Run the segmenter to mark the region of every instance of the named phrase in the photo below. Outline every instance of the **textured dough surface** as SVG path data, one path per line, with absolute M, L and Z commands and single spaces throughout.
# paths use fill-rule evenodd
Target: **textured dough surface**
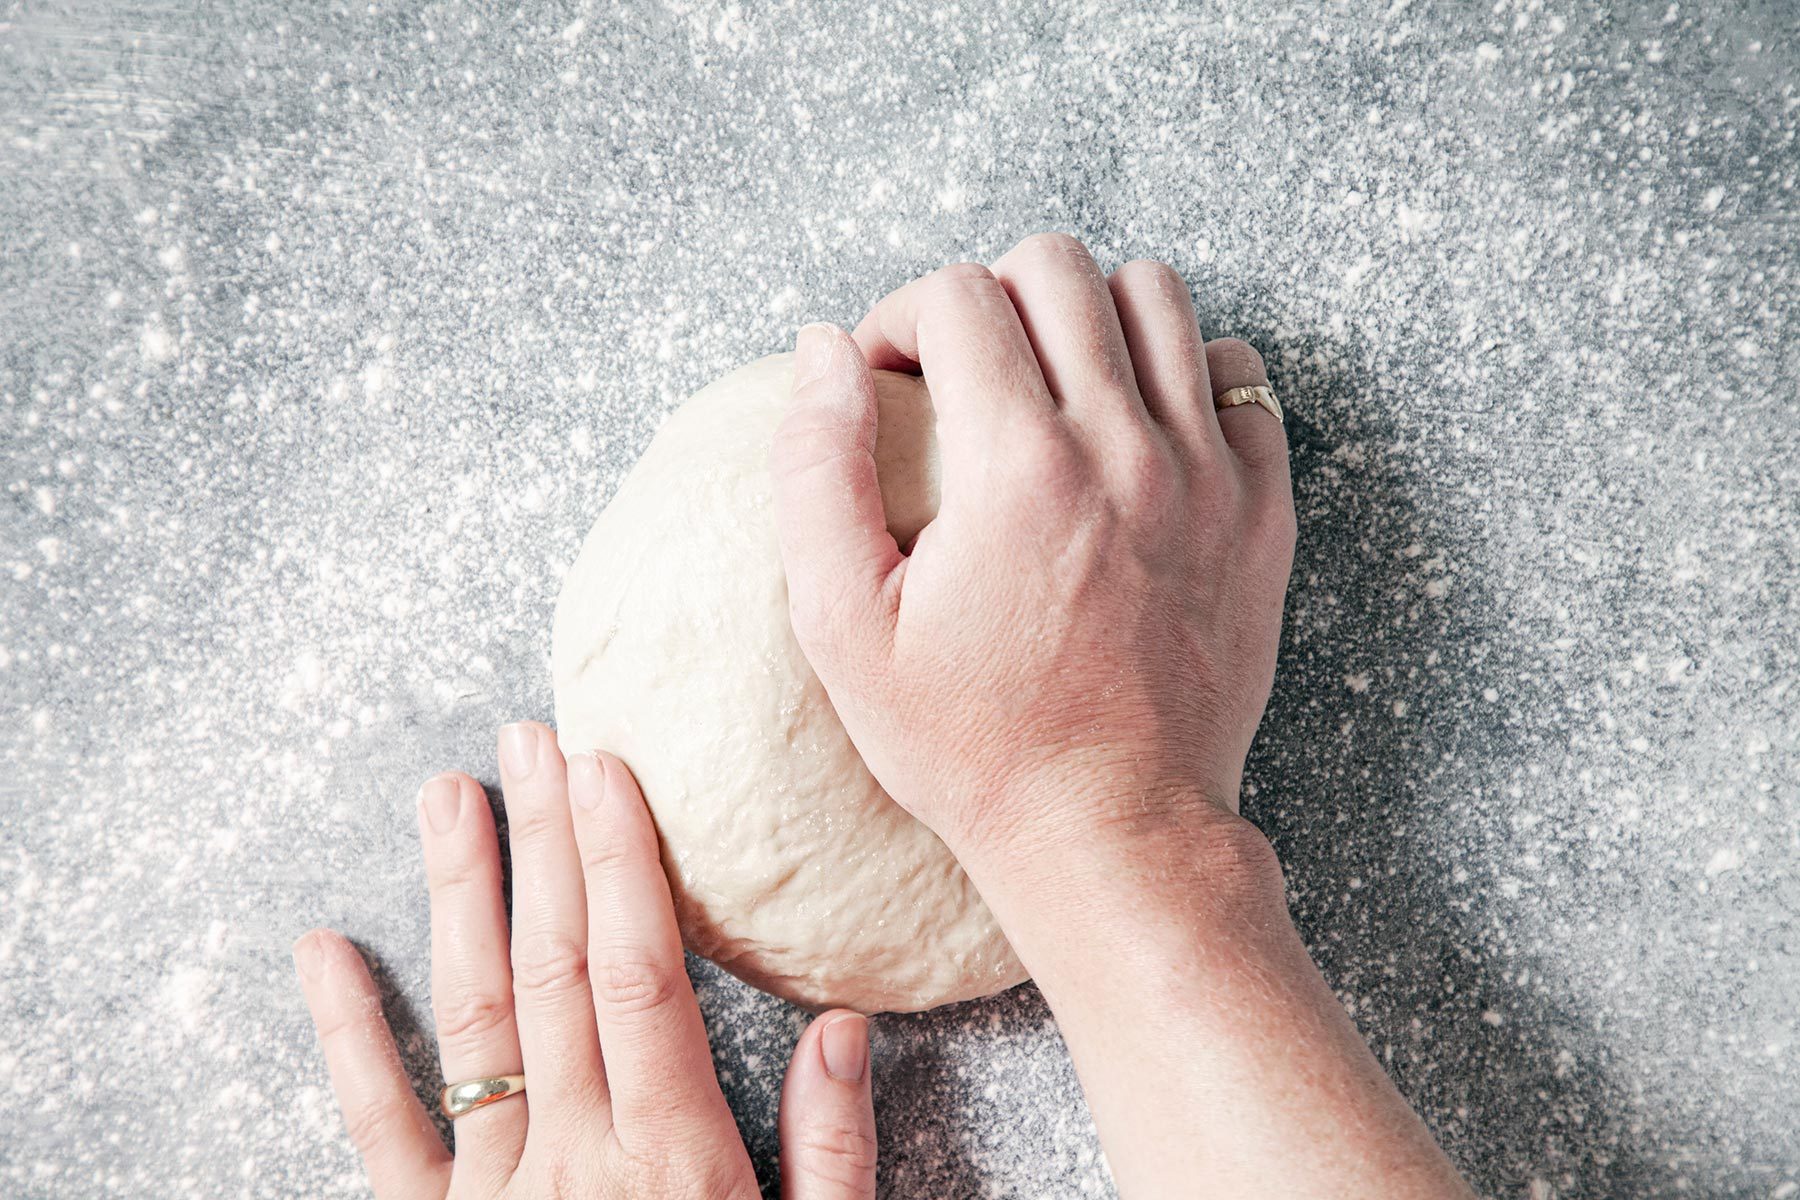
M 655 815 L 686 946 L 760 988 L 814 1009 L 840 1005 L 866 1012 L 916 1010 L 995 993 L 1027 977 L 968 878 L 938 838 L 890 799 L 867 771 L 793 637 L 772 511 L 767 453 L 788 396 L 792 356 L 780 354 L 747 365 L 704 388 L 669 418 L 593 527 L 563 586 L 555 617 L 552 664 L 560 741 L 568 753 L 603 746 L 632 768 Z M 879 372 L 878 468 L 891 529 L 903 546 L 936 514 L 937 464 L 929 395 L 918 378 Z

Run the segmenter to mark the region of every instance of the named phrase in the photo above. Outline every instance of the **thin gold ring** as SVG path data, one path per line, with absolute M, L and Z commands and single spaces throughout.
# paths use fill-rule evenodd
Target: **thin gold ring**
M 1252 402 L 1262 407 L 1274 416 L 1278 423 L 1284 423 L 1284 416 L 1280 405 L 1272 389 L 1265 385 L 1235 387 L 1227 390 L 1215 398 L 1215 407 L 1220 410 Z
M 440 1096 L 440 1107 L 445 1116 L 454 1120 L 477 1109 L 515 1095 L 523 1094 L 527 1090 L 523 1073 L 505 1076 L 476 1078 L 444 1087 Z

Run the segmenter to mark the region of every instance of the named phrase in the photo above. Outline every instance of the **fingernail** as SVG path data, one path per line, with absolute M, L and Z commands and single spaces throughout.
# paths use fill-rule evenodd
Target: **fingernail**
M 516 779 L 528 778 L 536 766 L 538 733 L 535 727 L 524 721 L 502 726 L 499 751 L 504 771 Z
M 588 751 L 574 755 L 569 760 L 569 785 L 571 800 L 583 810 L 595 809 L 604 795 L 605 781 L 605 769 L 597 752 Z
M 461 800 L 461 787 L 455 779 L 445 776 L 439 776 L 427 781 L 420 792 L 420 805 L 431 830 L 438 835 L 450 833 L 456 826 L 460 816 Z
M 834 341 L 835 327 L 822 323 L 811 323 L 799 329 L 796 340 L 794 386 L 797 391 L 823 377 L 830 365 Z
M 868 1059 L 867 1020 L 859 1015 L 845 1015 L 834 1019 L 823 1029 L 820 1040 L 823 1060 L 828 1074 L 841 1081 L 859 1083 L 865 1075 Z
M 296 972 L 304 982 L 312 982 L 318 975 L 318 961 L 313 932 L 309 931 L 296 940 L 291 949 Z

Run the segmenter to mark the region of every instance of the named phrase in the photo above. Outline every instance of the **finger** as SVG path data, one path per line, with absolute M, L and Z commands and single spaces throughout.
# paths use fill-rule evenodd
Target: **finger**
M 513 903 L 512 969 L 516 1016 L 535 1127 L 548 1123 L 555 1132 L 565 1116 L 587 1123 L 604 1100 L 605 1088 L 588 975 L 586 906 L 579 855 L 570 822 L 565 764 L 552 732 L 537 722 L 517 722 L 500 730 L 499 753 L 512 859 Z
M 860 323 L 854 335 L 871 369 L 922 370 L 931 388 L 949 474 L 960 457 L 966 463 L 977 462 L 995 444 L 1012 437 L 1022 423 L 1054 417 L 1054 405 L 1030 343 L 1010 298 L 991 271 L 975 263 L 949 265 L 886 296 Z
M 993 270 L 1014 305 L 1051 393 L 1065 413 L 1079 420 L 1112 420 L 1123 414 L 1144 415 L 1119 318 L 1105 279 L 1085 245 L 1067 234 L 1053 233 L 1030 236 L 995 263 Z
M 1284 491 L 1289 488 L 1287 444 L 1283 424 L 1259 404 L 1244 404 L 1217 411 L 1217 420 L 1226 443 L 1254 483 Z M 1212 392 L 1215 398 L 1236 387 L 1268 386 L 1268 377 L 1260 353 L 1237 338 L 1220 338 L 1206 343 L 1205 349 Z
M 430 896 L 432 1005 L 445 1084 L 521 1072 L 522 1060 L 514 1014 L 508 936 L 498 844 L 492 814 L 481 786 L 466 774 L 446 773 L 427 781 L 419 796 L 419 821 Z M 482 1180 L 504 1180 L 517 1165 L 525 1143 L 528 1101 L 513 1099 L 483 1107 L 458 1119 L 454 1125 L 458 1170 L 473 1170 Z
M 1136 259 L 1113 272 L 1108 281 L 1119 317 L 1138 390 L 1152 416 L 1169 430 L 1176 442 L 1195 452 L 1218 452 L 1225 448 L 1213 409 L 1206 354 L 1189 289 L 1180 275 L 1164 263 Z
M 853 1012 L 838 1010 L 821 1015 L 805 1031 L 795 1049 L 786 1074 L 778 1117 L 782 1200 L 864 1200 L 875 1196 L 877 1146 L 870 1080 L 867 1019 Z
M 834 644 L 848 640 L 878 646 L 890 639 L 896 591 L 887 584 L 904 558 L 887 528 L 875 460 L 878 407 L 873 378 L 855 342 L 841 330 L 827 325 L 808 325 L 798 332 L 792 402 L 772 444 L 771 467 L 775 488 L 775 511 L 794 627 L 810 656 L 827 634 Z
M 294 944 L 294 958 L 301 985 L 326 1058 L 331 1080 L 351 1139 L 361 1155 L 377 1200 L 441 1200 L 448 1190 L 451 1159 L 409 1085 L 390 1032 L 382 1016 L 378 992 L 359 953 L 341 935 L 322 929 L 307 933 Z
M 589 968 L 617 1135 L 626 1148 L 650 1144 L 672 1125 L 736 1130 L 717 1084 L 704 1025 L 687 975 L 670 890 L 662 867 L 656 830 L 634 779 L 618 759 L 601 751 L 576 755 L 570 762 L 570 803 L 586 881 L 589 911 Z

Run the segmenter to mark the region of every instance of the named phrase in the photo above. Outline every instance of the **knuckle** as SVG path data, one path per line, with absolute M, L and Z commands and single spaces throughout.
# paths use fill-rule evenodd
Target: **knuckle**
M 1198 466 L 1188 472 L 1188 487 L 1191 500 L 1201 509 L 1216 519 L 1236 519 L 1244 510 L 1245 499 L 1249 493 L 1249 487 L 1243 471 L 1238 470 L 1232 449 L 1220 449 L 1215 456 L 1201 459 Z
M 401 1135 L 411 1120 L 404 1099 L 398 1096 L 385 1096 L 367 1102 L 345 1113 L 346 1130 L 354 1147 L 366 1157 L 378 1151 L 388 1142 Z
M 481 890 L 498 882 L 498 875 L 495 865 L 491 860 L 469 851 L 469 847 L 460 841 L 456 850 L 437 861 L 428 863 L 428 885 L 430 891 L 440 902 L 457 893 Z
M 1150 437 L 1134 438 L 1117 452 L 1119 462 L 1117 468 L 1126 505 L 1131 514 L 1153 518 L 1172 508 L 1180 490 L 1180 480 L 1169 451 Z
M 853 605 L 853 593 L 847 588 L 832 586 L 824 581 L 814 581 L 801 586 L 790 587 L 788 599 L 790 621 L 797 638 L 806 644 L 809 651 L 816 647 L 834 653 L 850 626 L 850 617 Z
M 845 428 L 808 417 L 791 417 L 781 428 L 771 445 L 769 459 L 770 470 L 777 480 L 790 483 L 806 479 L 810 475 L 838 466 L 844 458 L 865 451 L 862 446 Z
M 1017 251 L 1025 255 L 1042 258 L 1065 258 L 1088 255 L 1088 250 L 1082 242 L 1069 233 L 1060 231 L 1048 231 L 1029 236 L 1018 244 Z
M 640 948 L 633 947 L 604 957 L 592 970 L 592 983 L 595 1002 L 616 1015 L 627 1016 L 639 1015 L 659 1010 L 677 998 L 686 983 L 685 971 L 656 959 Z
M 578 940 L 561 934 L 544 934 L 524 939 L 515 945 L 512 962 L 513 979 L 515 992 L 538 997 L 559 993 L 586 984 L 588 976 L 587 948 Z
M 1129 286 L 1171 292 L 1178 290 L 1186 291 L 1186 283 L 1182 276 L 1168 264 L 1157 260 L 1143 259 L 1134 259 L 1119 267 L 1114 274 L 1115 279 Z
M 989 285 L 996 282 L 996 278 L 989 267 L 979 263 L 965 261 L 950 264 L 935 271 L 931 277 L 932 282 L 938 287 L 958 287 L 973 284 L 979 286 Z
M 1127 486 L 1125 498 L 1127 513 L 1134 521 L 1155 530 L 1161 530 L 1166 518 L 1176 507 L 1178 488 L 1174 480 L 1166 476 L 1145 475 L 1134 478 Z
M 513 795 L 509 800 L 507 807 L 507 825 L 509 838 L 514 846 L 537 843 L 547 843 L 570 836 L 569 819 L 564 805 L 550 803 L 547 797 Z
M 434 1019 L 439 1039 L 454 1041 L 477 1039 L 501 1027 L 512 1017 L 511 997 L 481 992 L 448 1000 L 433 1002 Z
M 960 262 L 939 269 L 926 279 L 922 297 L 921 325 L 931 318 L 931 328 L 936 329 L 938 317 L 946 307 L 979 306 L 992 304 L 1005 296 L 1001 283 L 986 265 L 969 262 Z
M 358 1034 L 379 1025 L 383 1019 L 379 998 L 357 996 L 342 999 L 319 1017 L 316 1023 L 317 1034 L 321 1043 L 329 1043 Z
M 767 458 L 767 466 L 777 485 L 785 484 L 797 478 L 817 457 L 809 452 L 813 435 L 801 432 L 790 420 L 782 424 L 771 443 Z M 782 510 L 782 496 L 776 491 L 775 510 L 779 520 Z
M 1014 468 L 1022 478 L 1023 484 L 1034 493 L 1060 494 L 1080 486 L 1086 468 L 1081 454 L 1070 439 L 1057 433 L 1042 428 L 1019 431 L 1016 446 L 1009 456 Z
M 877 1166 L 878 1150 L 876 1135 L 860 1126 L 847 1122 L 828 1122 L 807 1127 L 798 1133 L 794 1151 L 804 1164 L 805 1171 L 823 1181 L 850 1191 L 864 1183 Z
M 1285 435 L 1281 427 L 1265 413 L 1259 411 L 1232 418 L 1236 425 L 1227 432 L 1227 441 L 1243 463 L 1254 471 L 1261 472 L 1281 466 L 1287 458 L 1287 447 Z
M 1206 342 L 1206 350 L 1209 360 L 1216 366 L 1222 364 L 1237 368 L 1233 374 L 1253 378 L 1259 381 L 1267 378 L 1264 361 L 1260 353 L 1248 343 L 1236 337 L 1223 337 Z
M 616 872 L 635 862 L 658 862 L 660 855 L 658 845 L 653 836 L 640 836 L 632 829 L 615 826 L 604 836 L 589 839 L 580 847 L 579 856 L 584 875 L 590 878 Z

